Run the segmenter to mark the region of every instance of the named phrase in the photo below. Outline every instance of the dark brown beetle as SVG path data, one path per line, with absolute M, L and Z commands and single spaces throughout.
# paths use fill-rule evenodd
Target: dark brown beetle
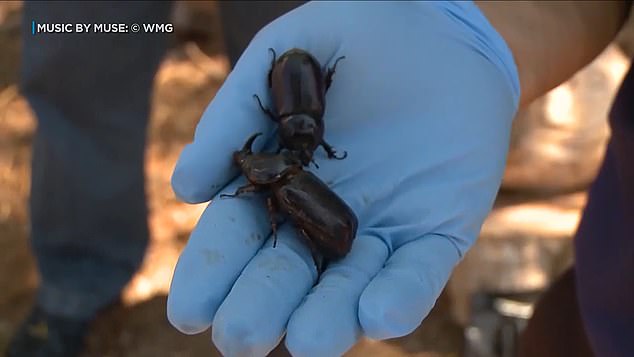
M 300 49 L 292 49 L 286 52 L 277 60 L 274 49 L 269 48 L 273 55 L 271 66 L 268 76 L 268 84 L 272 94 L 273 104 L 273 110 L 264 107 L 259 97 L 254 95 L 261 109 L 274 121 L 278 124 L 280 146 L 278 154 L 284 147 L 297 155 L 305 166 L 313 161 L 313 154 L 319 145 L 323 146 L 329 158 L 343 159 L 347 157 L 347 151 L 342 157 L 337 156 L 335 150 L 324 140 L 324 130 L 325 94 L 330 87 L 337 63 L 346 56 L 339 57 L 332 68 L 322 69 L 318 61 L 309 53 Z
M 302 163 L 291 153 L 286 151 L 279 154 L 269 153 L 253 153 L 251 148 L 254 141 L 261 133 L 256 133 L 247 140 L 243 148 L 233 153 L 233 159 L 250 183 L 241 187 L 233 194 L 222 194 L 220 198 L 235 197 L 243 193 L 269 190 L 273 194 L 266 198 L 274 237 L 274 247 L 276 246 L 277 234 L 276 211 L 281 211 L 289 215 L 295 223 L 301 235 L 305 237 L 320 272 L 322 267 L 316 254 L 319 253 L 326 261 L 340 259 L 348 253 L 355 237 L 358 223 L 357 218 L 352 209 L 321 180 L 311 172 L 303 170 Z

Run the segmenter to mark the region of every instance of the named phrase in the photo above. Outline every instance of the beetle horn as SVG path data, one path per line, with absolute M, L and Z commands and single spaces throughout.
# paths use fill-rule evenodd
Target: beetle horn
M 260 132 L 254 134 L 250 137 L 249 138 L 244 145 L 241 151 L 245 153 L 252 153 L 252 147 L 253 143 L 258 136 L 262 135 L 262 133 Z

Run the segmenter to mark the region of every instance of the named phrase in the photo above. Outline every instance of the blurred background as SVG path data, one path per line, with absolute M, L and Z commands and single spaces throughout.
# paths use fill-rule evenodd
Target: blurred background
M 458 267 L 433 311 L 418 330 L 406 337 L 382 342 L 363 340 L 349 352 L 348 356 L 511 356 L 515 339 L 532 310 L 532 303 L 542 290 L 572 262 L 571 240 L 586 199 L 586 190 L 597 172 L 609 133 L 607 114 L 614 95 L 634 53 L 634 24 L 632 20 L 616 40 L 596 60 L 564 84 L 548 93 L 519 114 L 514 123 L 511 148 L 503 186 L 493 211 L 485 223 L 479 240 Z M 170 49 L 163 61 L 155 80 L 146 167 L 147 192 L 149 196 L 151 243 L 142 268 L 123 292 L 123 304 L 105 311 L 98 320 L 89 338 L 87 356 L 185 356 L 217 353 L 211 345 L 209 331 L 197 336 L 184 336 L 170 326 L 165 317 L 166 296 L 176 260 L 205 205 L 186 205 L 176 200 L 169 183 L 172 170 L 182 147 L 191 140 L 196 123 L 228 73 L 229 64 L 225 54 L 216 2 L 178 1 L 171 16 L 176 31 L 171 36 Z M 37 282 L 35 267 L 29 250 L 27 204 L 29 190 L 31 142 L 35 124 L 33 114 L 18 89 L 22 2 L 0 2 L 0 351 L 4 350 L 17 325 L 29 309 Z M 284 349 L 277 349 L 273 355 L 286 355 Z

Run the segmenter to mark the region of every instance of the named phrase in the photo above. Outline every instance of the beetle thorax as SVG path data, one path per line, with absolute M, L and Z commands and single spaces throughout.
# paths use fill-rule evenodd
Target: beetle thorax
M 287 155 L 274 154 L 268 153 L 259 153 L 250 155 L 243 160 L 241 164 L 242 171 L 250 182 L 256 184 L 271 184 L 283 178 L 288 173 L 298 168 L 300 164 L 298 161 Z

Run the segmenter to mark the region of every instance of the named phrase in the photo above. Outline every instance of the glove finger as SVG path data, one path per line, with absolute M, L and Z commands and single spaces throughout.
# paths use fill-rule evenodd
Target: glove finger
M 257 132 L 264 132 L 263 138 L 254 143 L 254 151 L 259 151 L 270 137 L 275 123 L 261 110 L 252 94 L 259 94 L 265 107 L 268 102 L 267 76 L 271 63 L 271 55 L 264 41 L 255 41 L 245 52 L 236 65 L 203 114 L 196 128 L 193 142 L 185 146 L 178 160 L 171 179 L 173 190 L 181 200 L 191 203 L 198 203 L 210 200 L 237 172 L 232 163 L 232 153 L 241 147 L 248 137 Z
M 216 311 L 244 267 L 261 247 L 270 231 L 270 224 L 262 196 L 245 194 L 244 197 L 221 199 L 214 199 L 204 211 L 176 265 L 167 302 L 167 313 L 170 323 L 183 333 L 192 334 L 201 332 L 209 328 Z M 245 185 L 245 180 L 241 177 L 228 186 L 225 193 L 233 193 L 240 186 Z
M 245 268 L 219 309 L 213 322 L 212 336 L 215 346 L 226 356 L 265 356 L 281 341 L 289 317 L 313 285 L 316 278 L 316 269 L 310 251 L 292 225 L 284 224 L 278 231 L 277 247 L 273 248 L 271 238 Z
M 400 337 L 410 333 L 416 329 L 431 310 L 450 276 L 452 270 L 460 258 L 457 248 L 447 236 L 431 234 L 406 244 L 395 251 L 384 267 L 370 283 L 362 294 L 359 303 L 359 319 L 364 332 L 369 337 L 375 339 L 384 339 Z
M 341 356 L 354 345 L 361 335 L 361 329 L 358 318 L 358 305 L 361 294 L 375 274 L 383 267 L 388 255 L 388 250 L 382 240 L 370 235 L 361 235 L 354 241 L 352 249 L 348 255 L 340 261 L 330 264 L 318 283 L 291 317 L 288 324 L 288 330 L 286 338 L 286 346 L 293 356 Z

